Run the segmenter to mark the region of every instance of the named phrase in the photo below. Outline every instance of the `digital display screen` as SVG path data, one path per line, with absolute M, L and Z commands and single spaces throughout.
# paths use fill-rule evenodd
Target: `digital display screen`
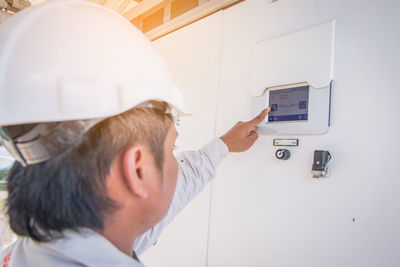
M 269 105 L 271 109 L 269 115 L 268 122 L 307 121 L 308 117 L 309 85 L 306 86 L 302 86 L 285 89 L 271 90 L 269 96 Z

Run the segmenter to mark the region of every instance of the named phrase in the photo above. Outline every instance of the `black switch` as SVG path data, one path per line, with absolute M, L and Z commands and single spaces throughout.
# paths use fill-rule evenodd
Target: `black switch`
M 326 165 L 331 158 L 331 153 L 330 155 L 329 151 L 319 150 L 315 150 L 314 153 L 314 162 L 312 168 L 313 171 L 325 171 L 326 169 Z

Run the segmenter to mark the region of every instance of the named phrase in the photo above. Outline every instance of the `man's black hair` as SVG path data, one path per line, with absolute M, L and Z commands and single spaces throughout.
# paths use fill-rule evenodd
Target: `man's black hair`
M 49 241 L 60 236 L 61 231 L 68 229 L 77 229 L 81 227 L 87 227 L 99 229 L 103 229 L 103 215 L 112 211 L 118 206 L 106 196 L 105 175 L 98 175 L 100 162 L 95 162 L 102 156 L 98 155 L 103 153 L 100 149 L 94 150 L 83 143 L 58 156 L 45 162 L 24 167 L 19 162 L 15 162 L 8 175 L 8 190 L 9 194 L 7 202 L 11 228 L 19 235 L 29 236 L 38 241 Z

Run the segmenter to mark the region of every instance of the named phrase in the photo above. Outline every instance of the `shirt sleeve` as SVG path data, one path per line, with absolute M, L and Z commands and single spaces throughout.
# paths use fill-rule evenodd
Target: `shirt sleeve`
M 172 202 L 166 217 L 151 229 L 138 238 L 134 244 L 134 249 L 136 253 L 140 255 L 148 248 L 156 243 L 162 231 L 198 193 L 202 191 L 206 184 L 210 181 L 215 178 L 216 168 L 223 158 L 229 151 L 225 143 L 220 138 L 216 138 L 200 149 L 196 151 L 185 151 L 176 156 L 179 165 L 177 185 Z

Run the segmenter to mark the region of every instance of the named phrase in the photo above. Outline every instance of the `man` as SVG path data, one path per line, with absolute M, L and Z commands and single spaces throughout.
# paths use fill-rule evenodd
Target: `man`
M 91 3 L 72 0 L 60 0 L 23 11 L 13 16 L 0 30 L 0 80 L 1 105 L 0 120 L 2 141 L 16 160 L 9 174 L 7 203 L 11 228 L 21 237 L 3 253 L 1 260 L 4 266 L 142 266 L 137 255 L 156 242 L 162 230 L 215 175 L 215 168 L 228 151 L 239 152 L 247 150 L 257 138 L 256 126 L 263 121 L 269 110 L 265 110 L 253 120 L 239 123 L 223 136 L 214 140 L 198 151 L 188 151 L 178 155 L 178 162 L 173 153 L 177 133 L 173 123 L 174 115 L 185 114 L 179 91 L 174 87 L 161 58 L 148 41 L 126 20 L 109 10 Z

